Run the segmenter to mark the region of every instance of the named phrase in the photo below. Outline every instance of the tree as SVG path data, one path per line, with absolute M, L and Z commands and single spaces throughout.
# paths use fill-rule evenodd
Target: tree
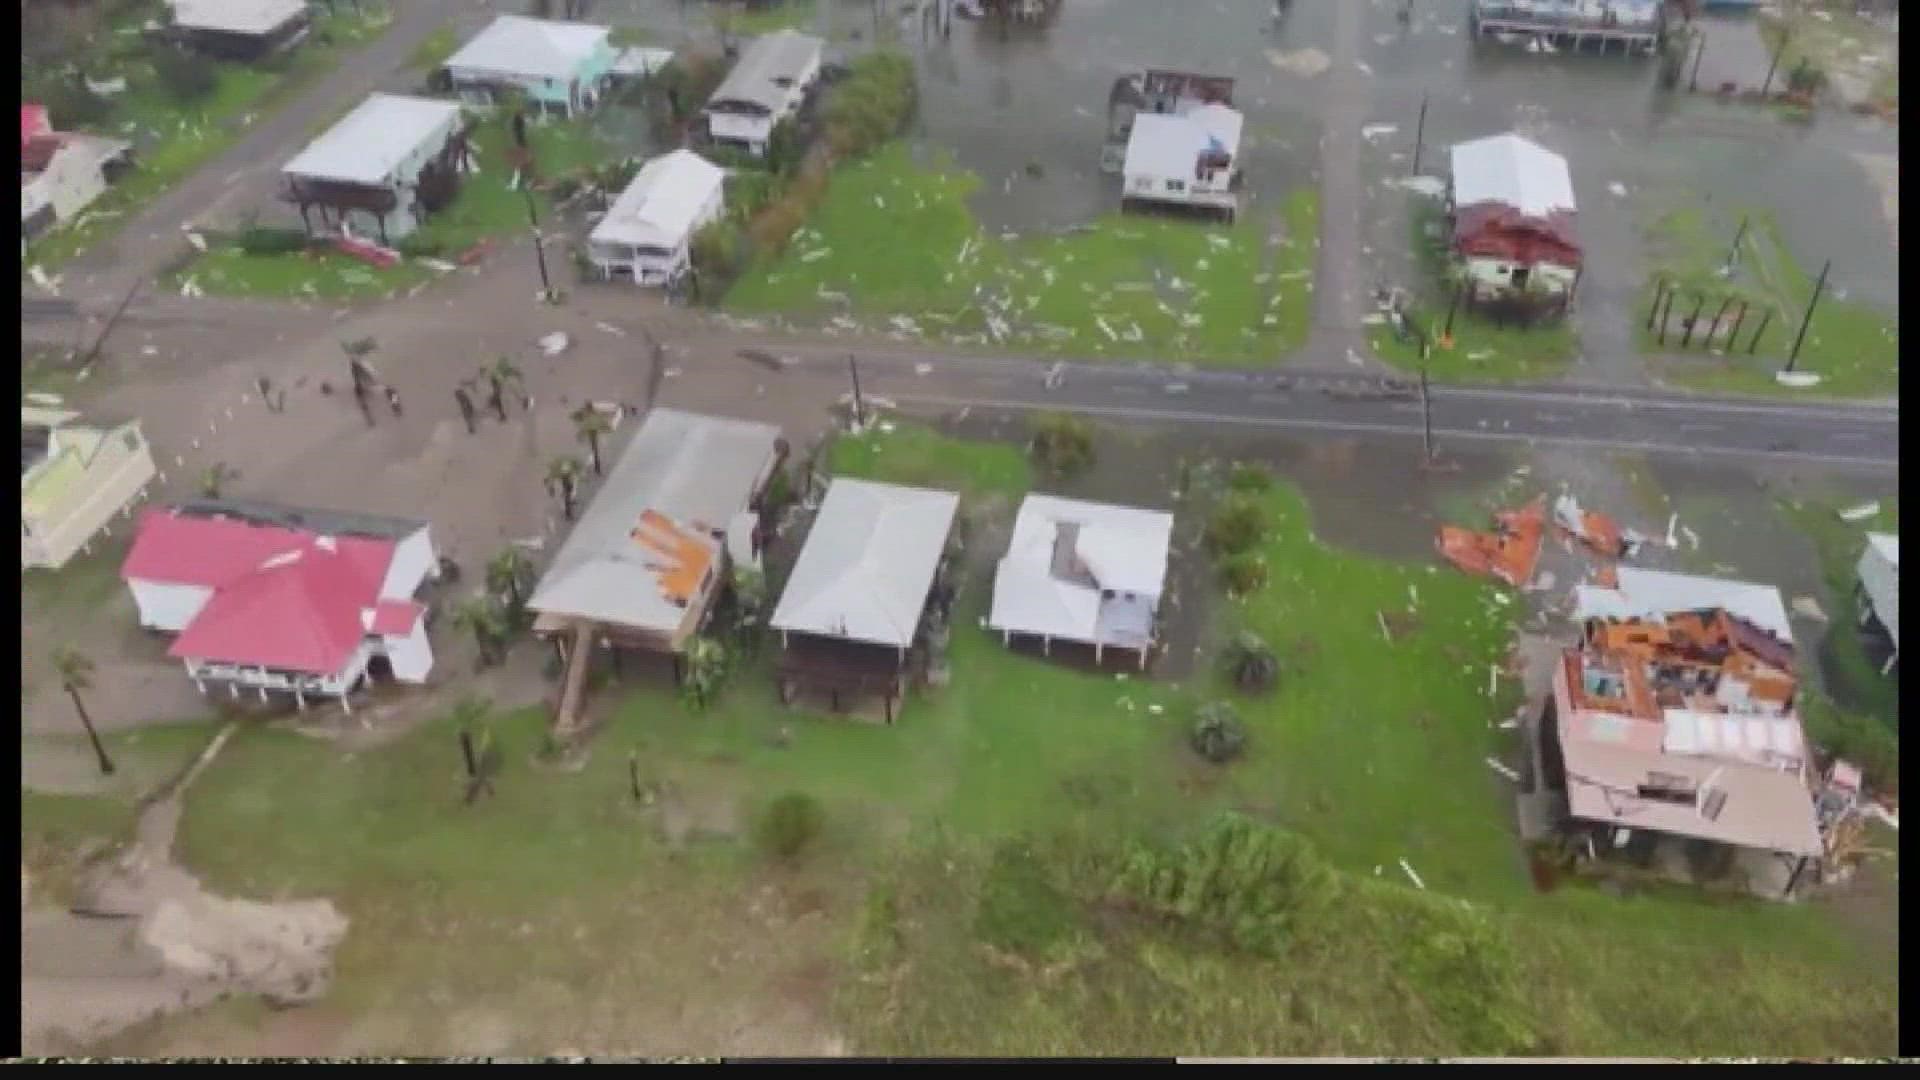
M 1246 740 L 1245 729 L 1232 706 L 1225 702 L 1215 701 L 1202 706 L 1198 713 L 1191 740 L 1194 749 L 1203 757 L 1216 764 L 1224 764 L 1236 758 L 1243 752 Z
M 349 361 L 350 378 L 356 390 L 375 382 L 371 368 L 366 358 L 378 349 L 378 345 L 373 337 L 364 338 L 341 342 L 341 346 Z
M 499 772 L 501 756 L 492 736 L 492 728 L 482 722 L 490 711 L 490 703 L 484 699 L 470 696 L 462 699 L 454 707 L 451 717 L 461 745 L 467 782 L 464 801 L 471 805 L 481 794 L 492 794 L 492 778 Z
M 1277 659 L 1269 646 L 1258 634 L 1248 631 L 1237 635 L 1227 649 L 1227 666 L 1233 680 L 1241 689 L 1253 692 L 1264 692 L 1272 689 L 1276 682 L 1278 671 Z
M 53 663 L 61 681 L 62 688 L 70 697 L 94 751 L 102 775 L 112 775 L 116 768 L 108 755 L 95 729 L 81 695 L 82 691 L 91 690 L 94 665 L 90 658 L 73 649 L 63 647 L 54 654 Z
M 1228 498 L 1214 513 L 1206 526 L 1205 539 L 1208 547 L 1217 555 L 1232 555 L 1247 551 L 1263 538 L 1269 526 L 1267 514 L 1261 503 L 1244 493 L 1236 493 Z
M 819 833 L 824 823 L 824 811 L 818 799 L 803 792 L 789 792 L 778 797 L 771 802 L 756 823 L 755 830 L 756 839 L 764 851 L 777 859 L 790 860 L 798 856 Z
M 684 658 L 682 693 L 694 710 L 704 710 L 717 696 L 726 676 L 729 658 L 725 646 L 710 637 L 700 636 L 689 642 Z
M 550 493 L 555 494 L 561 499 L 564 519 L 573 521 L 578 482 L 582 470 L 578 460 L 570 457 L 561 457 L 550 462 L 546 475 L 546 485 Z
M 589 447 L 594 475 L 601 475 L 603 471 L 600 439 L 612 432 L 612 423 L 605 413 L 590 403 L 581 407 L 574 415 L 577 438 Z
M 217 82 L 217 73 L 213 65 L 177 46 L 162 46 L 154 50 L 151 57 L 156 77 L 167 94 L 177 102 L 188 103 L 198 101 L 212 92 Z
M 216 462 L 207 468 L 201 479 L 202 494 L 209 499 L 220 499 L 225 482 L 238 478 L 239 472 L 223 462 Z
M 492 597 L 482 595 L 465 598 L 453 609 L 452 618 L 456 626 L 466 629 L 473 633 L 478 648 L 480 666 L 485 667 L 499 663 L 504 657 L 507 627 L 504 615 Z
M 1263 556 L 1254 551 L 1242 551 L 1225 557 L 1220 566 L 1222 579 L 1230 595 L 1236 597 L 1244 597 L 1263 589 L 1268 579 L 1268 566 Z
M 509 357 L 501 355 L 493 364 L 482 369 L 481 374 L 488 382 L 490 387 L 489 404 L 503 422 L 507 419 L 504 400 L 504 391 L 511 384 L 524 395 L 525 382 L 522 372 Z
M 1080 471 L 1092 464 L 1094 457 L 1091 426 L 1084 420 L 1068 413 L 1051 412 L 1038 415 L 1034 420 L 1030 452 L 1035 461 L 1056 474 L 1062 476 Z
M 498 553 L 486 566 L 487 591 L 494 596 L 505 595 L 508 604 L 507 613 L 509 622 L 517 623 L 525 610 L 524 584 L 532 569 L 531 560 L 519 546 L 509 546 Z

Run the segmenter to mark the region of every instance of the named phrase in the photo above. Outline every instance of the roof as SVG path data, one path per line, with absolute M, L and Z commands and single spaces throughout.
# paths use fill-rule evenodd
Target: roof
M 646 76 L 658 72 L 673 61 L 675 54 L 673 50 L 660 48 L 635 46 L 619 51 L 610 69 L 613 74 L 625 76 Z
M 1899 560 L 1898 551 L 1899 542 L 1897 535 L 1890 534 L 1870 533 L 1867 537 L 1869 551 L 1873 551 L 1879 558 L 1897 570 Z
M 395 169 L 424 143 L 459 124 L 460 108 L 457 103 L 375 92 L 284 166 L 285 173 L 348 183 L 373 185 L 387 182 Z
M 296 507 L 259 500 L 234 498 L 185 500 L 173 505 L 179 514 L 198 517 L 225 517 L 247 522 L 324 535 L 361 537 L 373 539 L 402 540 L 427 527 L 423 520 L 327 509 Z
M 725 172 L 689 150 L 680 149 L 648 161 L 616 199 L 590 234 L 589 241 L 674 248 L 686 239 L 701 210 L 724 183 Z
M 524 75 L 570 81 L 589 57 L 606 41 L 610 32 L 608 27 L 530 18 L 516 15 L 501 15 L 446 60 L 445 67 Z
M 176 638 L 168 654 L 177 658 L 232 663 L 327 675 L 341 670 L 365 637 L 363 612 L 377 601 L 386 562 L 372 563 L 350 550 L 345 541 L 336 546 L 302 537 L 297 547 L 272 556 L 215 589 L 213 595 Z
M 1239 112 L 1225 105 L 1209 104 L 1194 107 L 1179 115 L 1144 113 L 1135 118 L 1129 139 L 1123 171 L 1128 174 L 1144 174 L 1167 177 L 1190 177 L 1198 157 L 1216 145 L 1230 156 L 1238 155 L 1243 119 Z
M 635 433 L 564 541 L 528 603 L 534 612 L 671 632 L 680 626 L 686 609 L 669 598 L 664 589 L 687 554 L 681 538 L 695 538 L 709 549 L 717 548 L 711 533 L 723 531 L 751 502 L 775 458 L 779 432 L 771 425 L 656 408 Z
M 1898 564 L 1898 539 L 1896 535 L 1874 533 L 1867 536 L 1867 544 L 1857 565 L 1857 575 L 1866 592 L 1874 614 L 1886 630 L 1897 650 L 1898 646 L 1899 601 Z
M 1020 506 L 1007 552 L 997 568 L 989 626 L 994 629 L 1092 642 L 1099 640 L 1098 616 L 1101 589 L 1158 597 L 1163 589 L 1173 524 L 1171 513 L 1081 501 L 1031 493 Z
M 839 477 L 831 484 L 769 624 L 775 629 L 821 635 L 902 648 L 912 644 L 959 502 L 954 493 Z
M 424 606 L 412 600 L 394 600 L 382 599 L 365 612 L 366 631 L 370 633 L 394 636 L 405 636 L 410 634 L 415 624 L 425 610 Z
M 23 149 L 29 144 L 34 137 L 52 133 L 49 112 L 43 104 L 22 104 L 21 109 L 21 141 Z
M 345 560 L 374 572 L 376 593 L 396 546 L 394 540 L 344 535 L 335 537 L 316 531 L 290 529 L 227 517 L 201 516 L 166 506 L 144 510 L 137 528 L 136 537 L 122 568 L 123 579 L 219 588 L 260 568 L 267 560 L 327 540 Z
M 820 38 L 786 29 L 757 38 L 743 50 L 739 60 L 707 101 L 709 107 L 721 102 L 738 102 L 754 105 L 770 112 L 782 106 L 790 90 L 777 84 L 778 79 L 796 80 L 821 57 L 825 44 Z
M 1509 133 L 1456 144 L 1451 151 L 1454 204 L 1459 209 L 1486 203 L 1499 203 L 1529 217 L 1546 218 L 1557 212 L 1573 212 L 1575 205 L 1566 159 L 1517 134 Z
M 176 27 L 251 35 L 269 34 L 294 18 L 307 12 L 308 0 L 167 0 Z
M 1745 620 L 1789 643 L 1793 640 L 1786 610 L 1779 592 L 1774 586 L 1624 566 L 1617 568 L 1618 589 L 1610 589 L 1584 584 L 1575 587 L 1575 617 L 1582 620 L 1593 618 L 1653 618 L 1678 612 L 1720 609 Z

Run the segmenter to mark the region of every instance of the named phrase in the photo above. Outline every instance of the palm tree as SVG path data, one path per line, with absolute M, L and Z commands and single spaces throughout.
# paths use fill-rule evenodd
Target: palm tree
M 91 677 L 95 666 L 87 656 L 73 649 L 63 647 L 54 655 L 53 663 L 61 681 L 62 688 L 70 697 L 94 751 L 102 774 L 111 776 L 115 771 L 115 766 L 107 754 L 81 697 L 81 692 L 92 688 Z
M 551 462 L 546 475 L 546 484 L 550 492 L 557 493 L 562 501 L 564 518 L 570 522 L 574 517 L 574 502 L 581 470 L 579 460 L 569 457 L 560 457 Z
M 524 397 L 524 378 L 522 372 L 515 366 L 510 358 L 502 355 L 492 365 L 482 368 L 480 375 L 490 383 L 489 403 L 495 410 L 502 423 L 507 419 L 504 400 L 504 392 L 507 385 L 512 384 L 521 390 Z
M 524 608 L 526 599 L 523 593 L 523 582 L 530 573 L 532 568 L 530 559 L 522 549 L 516 546 L 509 546 L 501 551 L 487 564 L 486 575 L 489 592 L 497 595 L 503 593 L 508 597 L 510 617 L 516 621 Z
M 341 347 L 349 359 L 350 373 L 355 388 L 373 381 L 371 369 L 368 365 L 365 358 L 379 348 L 376 341 L 372 336 L 354 340 L 341 342 Z
M 481 666 L 490 666 L 500 661 L 507 632 L 505 617 L 491 597 L 480 595 L 466 598 L 458 604 L 451 614 L 455 625 L 468 629 L 474 634 Z
M 220 499 L 225 482 L 238 478 L 239 472 L 223 462 L 216 462 L 206 470 L 201 479 L 202 494 L 209 499 Z
M 491 794 L 492 779 L 500 764 L 500 753 L 493 740 L 491 728 L 481 723 L 490 711 L 491 705 L 485 698 L 465 697 L 453 707 L 451 718 L 457 732 L 462 751 L 467 779 L 465 802 L 470 805 L 483 793 Z
M 574 415 L 577 437 L 589 447 L 593 471 L 596 476 L 602 475 L 603 471 L 600 443 L 601 438 L 612 432 L 612 422 L 602 411 L 589 403 L 581 407 Z

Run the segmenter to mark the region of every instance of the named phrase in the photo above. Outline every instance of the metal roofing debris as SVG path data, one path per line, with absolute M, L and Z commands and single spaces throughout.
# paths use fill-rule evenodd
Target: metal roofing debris
M 428 141 L 448 137 L 460 123 L 460 107 L 457 103 L 376 92 L 316 139 L 282 169 L 284 173 L 354 184 L 377 185 L 394 179 L 394 170 Z
M 1842 520 L 1850 522 L 1858 522 L 1870 519 L 1878 514 L 1880 509 L 1880 504 L 1878 500 L 1860 504 L 1838 511 L 1838 515 Z
M 1531 579 L 1537 565 L 1545 523 L 1545 496 L 1540 496 L 1524 507 L 1495 514 L 1495 532 L 1481 533 L 1444 525 L 1440 528 L 1436 544 L 1441 555 L 1463 571 L 1479 575 L 1490 575 L 1515 587 L 1521 587 Z
M 530 76 L 549 80 L 570 81 L 582 66 L 607 39 L 611 30 L 602 26 L 545 20 L 513 15 L 501 15 L 446 60 L 444 67 L 479 72 Z
M 1687 574 L 1621 566 L 1618 571 L 1618 589 L 1600 589 L 1584 585 L 1575 587 L 1575 616 L 1580 619 L 1599 618 L 1639 619 L 1658 618 L 1672 613 L 1720 609 L 1741 618 L 1789 643 L 1793 640 L 1790 624 L 1779 592 L 1774 586 Z
M 947 492 L 848 478 L 833 479 L 771 620 L 772 628 L 902 648 L 912 644 L 958 505 L 958 495 Z

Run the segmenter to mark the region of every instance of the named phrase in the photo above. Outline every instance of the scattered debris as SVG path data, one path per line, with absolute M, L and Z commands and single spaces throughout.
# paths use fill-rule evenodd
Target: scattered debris
M 125 91 L 127 87 L 127 80 L 122 75 L 114 78 L 96 81 L 90 78 L 85 78 L 85 85 L 90 92 L 98 96 L 109 97 Z
M 1699 549 L 1700 543 L 1697 533 L 1685 526 L 1681 526 L 1681 532 L 1687 539 L 1689 548 L 1696 551 Z
M 1361 126 L 1361 136 L 1370 142 L 1397 132 L 1398 128 L 1397 124 L 1389 123 L 1376 123 Z
M 1327 70 L 1331 62 L 1327 54 L 1316 48 L 1308 48 L 1287 52 L 1268 49 L 1265 54 L 1270 63 L 1277 69 L 1299 76 L 1309 78 L 1319 75 Z
M 1578 539 L 1597 554 L 1610 559 L 1625 557 L 1632 553 L 1632 546 L 1626 539 L 1619 524 L 1601 513 L 1582 510 L 1574 496 L 1564 493 L 1555 502 L 1555 526 L 1564 533 Z
M 1538 562 L 1545 521 L 1545 496 L 1540 496 L 1524 508 L 1496 513 L 1493 533 L 1479 533 L 1444 524 L 1439 531 L 1436 547 L 1441 555 L 1460 569 L 1471 574 L 1489 575 L 1516 587 L 1532 579 Z
M 1876 500 L 1844 509 L 1838 512 L 1838 516 L 1844 521 L 1851 523 L 1856 523 L 1868 520 L 1878 515 L 1880 511 L 1880 502 Z
M 1406 859 L 1403 857 L 1398 860 L 1399 866 L 1416 886 L 1423 891 L 1425 891 L 1425 886 L 1422 880 L 1410 865 Z
M 1446 182 L 1438 177 L 1422 175 L 1398 178 L 1391 182 L 1398 186 L 1423 196 L 1436 198 L 1442 196 L 1446 189 Z
M 204 237 L 200 234 L 196 232 L 187 232 L 186 237 L 190 245 L 194 247 L 197 252 L 205 253 L 208 249 L 208 245 Z
M 1794 598 L 1791 605 L 1795 612 L 1815 621 L 1828 622 L 1828 617 L 1815 598 L 1810 596 Z
M 1796 388 L 1808 388 L 1818 385 L 1822 379 L 1820 374 L 1812 372 L 1799 372 L 1781 371 L 1776 373 L 1776 381 L 1781 385 Z
M 801 255 L 799 261 L 804 264 L 814 262 L 831 254 L 831 248 L 818 248 L 806 252 Z
M 421 265 L 437 273 L 447 273 L 458 269 L 455 264 L 437 258 L 421 257 L 414 260 Z
M 1509 780 L 1517 783 L 1520 779 L 1519 773 L 1515 770 L 1494 758 L 1488 756 L 1485 760 L 1488 766 L 1505 777 Z
M 538 344 L 543 354 L 548 357 L 558 356 L 568 348 L 571 343 L 569 336 L 563 332 L 556 331 L 540 338 Z
M 622 337 L 626 336 L 626 332 L 619 328 L 608 323 L 596 321 L 594 324 L 595 328 L 600 330 L 605 333 L 618 337 Z
M 1624 184 L 1616 181 L 1608 183 L 1608 189 L 1611 194 L 1617 197 L 1623 198 L 1627 196 L 1628 192 Z

